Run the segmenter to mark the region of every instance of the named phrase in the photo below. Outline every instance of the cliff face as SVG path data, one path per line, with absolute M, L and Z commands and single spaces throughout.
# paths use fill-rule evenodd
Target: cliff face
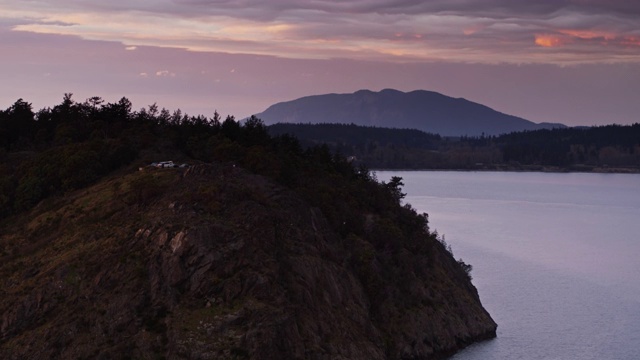
M 0 359 L 46 358 L 245 359 L 429 359 L 443 357 L 472 342 L 495 336 L 496 325 L 481 305 L 477 292 L 464 271 L 441 244 L 426 234 L 409 239 L 396 238 L 378 213 L 361 214 L 366 219 L 364 235 L 341 236 L 332 228 L 321 210 L 309 205 L 295 192 L 232 165 L 199 165 L 183 170 L 143 171 L 108 180 L 64 198 L 46 200 L 28 214 L 3 225 L 0 241 L 2 251 L 0 265 Z

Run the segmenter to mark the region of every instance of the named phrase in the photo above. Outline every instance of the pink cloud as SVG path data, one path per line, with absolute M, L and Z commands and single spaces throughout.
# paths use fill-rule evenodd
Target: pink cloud
M 33 1 L 4 4 L 0 24 L 1 53 L 0 76 L 6 86 L 0 88 L 0 108 L 6 107 L 20 97 L 33 101 L 35 107 L 56 105 L 67 91 L 79 100 L 98 95 L 112 102 L 126 95 L 139 107 L 154 103 L 170 108 L 180 108 L 190 113 L 212 114 L 214 109 L 241 117 L 259 112 L 276 102 L 313 94 L 389 88 L 404 90 L 427 89 L 487 104 L 499 110 L 534 120 L 584 124 L 637 121 L 640 106 L 632 95 L 640 92 L 640 33 L 639 8 L 634 2 L 549 0 L 535 2 L 520 0 L 399 1 L 387 2 L 376 0 L 298 2 L 293 0 L 255 1 L 115 1 L 99 3 L 63 0 L 38 2 L 43 6 L 33 7 Z M 83 17 L 105 19 L 109 21 L 92 22 Z
M 438 61 L 445 60 L 467 62 L 554 63 L 558 64 L 623 61 L 639 61 L 629 53 L 640 31 L 640 6 L 628 1 L 564 0 L 527 1 L 523 0 L 445 0 L 387 2 L 376 0 L 335 1 L 327 0 L 304 2 L 289 0 L 260 1 L 248 0 L 229 1 L 225 0 L 140 1 L 136 2 L 113 1 L 99 4 L 62 0 L 55 3 L 44 1 L 49 7 L 34 7 L 29 1 L 6 5 L 18 30 L 43 33 L 74 35 L 89 39 L 123 42 L 129 50 L 141 45 L 185 48 L 189 50 L 270 55 L 294 58 L 336 58 L 373 59 L 395 61 Z M 558 56 L 541 56 L 531 44 L 531 39 L 539 36 L 536 45 L 550 47 L 551 43 L 539 34 L 555 34 L 566 30 L 585 33 L 592 31 L 612 34 L 622 41 L 609 41 L 606 51 L 596 42 L 580 41 L 580 48 L 555 46 Z M 557 44 L 576 36 L 556 36 Z M 165 25 L 168 18 L 173 22 L 170 31 Z M 106 17 L 110 21 L 97 21 Z

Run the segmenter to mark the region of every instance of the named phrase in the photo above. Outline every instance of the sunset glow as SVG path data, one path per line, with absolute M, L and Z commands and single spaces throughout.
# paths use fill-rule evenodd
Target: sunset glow
M 556 36 L 550 35 L 536 35 L 535 38 L 535 43 L 540 46 L 545 47 L 557 47 L 563 45 L 566 41 Z
M 564 29 L 559 31 L 560 33 L 579 38 L 584 39 L 589 39 L 600 38 L 606 40 L 612 40 L 621 36 L 612 32 L 607 32 L 591 30 L 578 30 Z
M 135 92 L 144 102 L 170 98 L 177 87 L 186 95 L 195 91 L 194 81 L 201 81 L 202 100 L 188 99 L 189 103 L 200 104 L 191 111 L 211 110 L 215 102 L 224 101 L 233 112 L 250 113 L 279 100 L 316 93 L 394 87 L 405 90 L 430 88 L 461 96 L 475 96 L 523 116 L 538 117 L 531 120 L 561 121 L 554 112 L 542 110 L 547 106 L 532 106 L 532 99 L 520 100 L 524 107 L 521 114 L 516 99 L 507 101 L 482 89 L 496 77 L 488 78 L 472 69 L 508 67 L 521 75 L 505 77 L 503 85 L 508 93 L 513 86 L 509 82 L 541 67 L 582 69 L 586 66 L 613 66 L 628 72 L 640 66 L 640 6 L 622 0 L 549 2 L 544 6 L 530 2 L 467 0 L 463 1 L 389 2 L 366 0 L 353 2 L 280 0 L 236 3 L 218 0 L 134 2 L 115 0 L 98 4 L 92 1 L 59 0 L 27 1 L 0 0 L 0 34 L 3 40 L 3 55 L 0 59 L 0 73 L 7 84 L 13 81 L 19 85 L 0 89 L 0 105 L 9 104 L 16 95 L 11 92 L 22 86 L 24 91 L 42 91 L 42 98 L 55 99 L 67 91 L 94 96 L 108 83 L 114 93 Z M 450 78 L 433 69 L 440 67 L 459 69 Z M 248 69 L 259 71 L 266 62 L 272 67 L 269 72 L 248 74 Z M 622 121 L 630 122 L 640 110 L 633 107 Z M 584 111 L 593 123 L 599 119 L 599 111 Z M 576 108 L 565 102 L 556 105 L 574 113 Z M 620 113 L 620 100 L 611 99 L 611 107 Z M 325 82 L 323 86 L 311 83 L 309 79 Z M 298 78 L 301 84 L 286 85 Z M 464 81 L 476 77 L 478 84 Z M 157 80 L 167 84 L 166 89 L 158 85 Z M 579 91 L 587 91 L 590 86 L 581 86 Z
M 260 54 L 297 58 L 315 58 L 343 56 L 367 59 L 372 51 L 378 52 L 377 58 L 384 58 L 384 54 L 390 54 L 389 61 L 397 61 L 405 55 L 411 56 L 406 60 L 439 60 L 429 55 L 435 53 L 442 54 L 452 61 L 510 62 L 520 63 L 525 59 L 544 63 L 544 59 L 527 54 L 527 44 L 520 32 L 530 32 L 537 46 L 559 48 L 575 39 L 596 41 L 590 51 L 599 52 L 597 40 L 604 41 L 609 45 L 608 53 L 615 56 L 615 46 L 626 54 L 626 47 L 637 45 L 637 38 L 630 27 L 624 34 L 618 30 L 560 28 L 552 31 L 553 21 L 547 24 L 515 16 L 503 20 L 485 15 L 477 19 L 472 12 L 452 11 L 444 15 L 431 14 L 428 8 L 401 16 L 381 9 L 375 12 L 355 9 L 347 14 L 320 8 L 313 11 L 292 8 L 266 16 L 257 16 L 259 11 L 269 14 L 270 8 L 255 8 L 256 16 L 243 16 L 242 12 L 210 9 L 196 12 L 186 3 L 174 5 L 178 11 L 171 13 L 161 5 L 156 8 L 146 8 L 142 6 L 135 10 L 114 4 L 105 6 L 108 16 L 87 6 L 77 7 L 71 2 L 65 7 L 52 7 L 46 12 L 24 3 L 18 6 L 0 3 L 3 17 L 17 22 L 11 30 L 40 34 L 79 36 L 84 39 L 122 42 L 129 46 L 154 46 L 184 48 L 189 50 Z M 567 47 L 561 58 L 571 62 L 583 63 L 597 60 L 582 49 L 578 53 Z M 405 42 L 404 48 L 397 45 L 390 51 L 384 42 L 391 37 Z M 334 46 L 337 37 L 354 45 L 349 49 Z M 416 51 L 410 41 L 420 41 L 431 51 Z M 312 40 L 316 47 L 310 52 L 304 44 Z M 558 22 L 570 21 L 558 17 Z M 360 55 L 358 49 L 368 49 Z

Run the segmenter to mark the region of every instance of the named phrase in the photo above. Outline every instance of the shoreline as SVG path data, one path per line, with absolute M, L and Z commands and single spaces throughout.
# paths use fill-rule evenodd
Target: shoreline
M 469 172 L 527 172 L 550 173 L 583 173 L 606 174 L 640 174 L 640 168 L 623 168 L 595 167 L 591 168 L 573 167 L 532 166 L 521 166 L 517 167 L 509 166 L 505 167 L 497 166 L 495 167 L 461 168 L 371 168 L 370 171 L 440 171 Z

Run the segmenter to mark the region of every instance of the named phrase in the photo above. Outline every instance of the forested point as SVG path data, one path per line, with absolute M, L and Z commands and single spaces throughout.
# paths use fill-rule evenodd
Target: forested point
M 326 144 L 334 151 L 350 157 L 355 161 L 374 169 L 438 169 L 493 170 L 636 172 L 640 172 L 640 124 L 547 129 L 511 133 L 498 136 L 463 137 L 445 137 L 413 129 L 396 129 L 360 126 L 352 124 L 295 124 L 282 123 L 269 126 L 269 132 L 275 135 L 290 134 L 300 139 L 303 146 Z
M 61 104 L 34 112 L 31 104 L 21 99 L 0 114 L 0 321 L 0 358 L 132 358 L 241 359 L 336 358 L 371 359 L 442 358 L 474 342 L 495 337 L 497 325 L 482 306 L 476 289 L 471 282 L 471 266 L 454 256 L 442 237 L 429 229 L 427 214 L 418 214 L 408 203 L 403 205 L 402 178 L 396 177 L 381 183 L 365 168 L 330 150 L 327 144 L 306 147 L 290 135 L 270 135 L 261 120 L 254 117 L 239 122 L 231 116 L 193 116 L 152 106 L 135 111 L 127 98 L 110 104 L 97 97 L 76 103 L 68 93 Z M 149 164 L 170 161 L 187 167 L 155 168 Z
M 127 167 L 163 160 L 211 162 L 215 161 L 232 162 L 291 187 L 302 186 L 310 197 L 320 197 L 338 191 L 325 184 L 327 193 L 313 191 L 308 180 L 324 172 L 336 172 L 371 185 L 350 189 L 356 194 L 377 183 L 367 168 L 406 169 L 568 170 L 573 171 L 623 171 L 636 172 L 640 170 L 640 124 L 530 131 L 494 136 L 449 138 L 410 129 L 393 129 L 334 124 L 276 124 L 267 128 L 256 116 L 239 123 L 232 115 L 223 119 L 216 111 L 212 117 L 187 115 L 180 110 L 170 111 L 155 104 L 133 111 L 131 102 L 125 97 L 114 103 L 108 103 L 98 96 L 79 102 L 73 100 L 71 94 L 65 94 L 61 104 L 35 111 L 27 101 L 20 99 L 0 114 L 0 217 L 30 209 L 44 199 L 92 184 L 103 176 Z
M 32 208 L 43 200 L 91 185 L 103 177 L 121 171 L 129 172 L 156 161 L 171 160 L 190 163 L 223 162 L 240 166 L 300 192 L 313 204 L 319 205 L 336 226 L 346 232 L 351 225 L 351 232 L 363 226 L 357 204 L 362 198 L 379 209 L 397 207 L 399 190 L 388 184 L 379 184 L 367 168 L 350 163 L 343 157 L 331 152 L 327 145 L 303 147 L 296 138 L 286 134 L 274 136 L 269 135 L 261 120 L 253 117 L 240 123 L 232 115 L 223 119 L 216 111 L 211 118 L 202 115 L 191 116 L 178 110 L 171 112 L 154 104 L 136 111 L 132 110 L 132 103 L 124 97 L 115 103 L 107 103 L 99 97 L 92 97 L 83 102 L 74 101 L 71 94 L 65 94 L 61 104 L 34 112 L 31 104 L 21 99 L 0 114 L 0 214 L 3 218 Z M 352 203 L 354 207 L 337 207 L 332 200 L 339 197 Z M 352 182 L 338 188 L 333 183 L 336 177 L 345 177 Z

